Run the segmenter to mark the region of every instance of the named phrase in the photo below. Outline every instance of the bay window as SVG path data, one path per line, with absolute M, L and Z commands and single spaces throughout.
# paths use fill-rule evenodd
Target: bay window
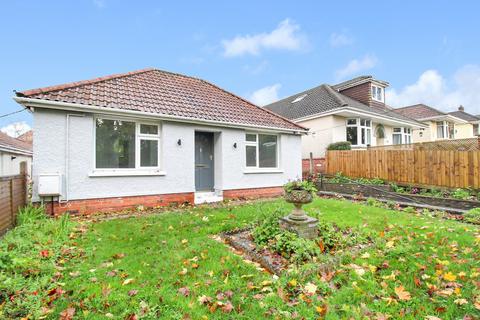
M 150 169 L 159 167 L 159 152 L 160 132 L 158 124 L 140 123 L 132 120 L 128 120 L 104 118 L 96 118 L 95 131 L 95 169 Z
M 246 164 L 246 168 L 278 168 L 278 135 L 264 134 L 246 133 L 245 138 Z
M 393 143 L 394 145 L 399 144 L 411 144 L 411 128 L 399 127 L 397 128 L 393 128 Z
M 353 119 L 347 119 L 346 128 L 346 136 L 348 141 L 354 146 L 363 146 L 370 145 L 371 143 L 372 129 L 372 125 L 371 120 L 367 119 L 355 118 Z

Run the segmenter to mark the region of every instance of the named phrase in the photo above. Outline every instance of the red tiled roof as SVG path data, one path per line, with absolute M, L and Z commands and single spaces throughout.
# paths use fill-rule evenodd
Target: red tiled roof
M 24 141 L 19 140 L 15 138 L 11 137 L 6 134 L 2 132 L 0 132 L 0 148 L 5 149 L 12 150 L 13 153 L 15 148 L 18 152 L 31 154 L 32 152 L 32 144 Z
M 400 108 L 394 109 L 394 111 L 408 117 L 418 120 L 432 117 L 445 115 L 446 114 L 429 106 L 422 104 L 416 104 L 418 105 L 414 105 Z
M 21 97 L 85 105 L 116 109 L 146 112 L 182 118 L 187 118 L 242 125 L 305 131 L 305 128 L 262 108 L 255 105 L 204 80 L 179 74 L 153 69 L 145 69 L 127 73 L 114 75 L 83 81 L 37 89 L 27 90 L 16 94 Z
M 16 139 L 19 140 L 29 143 L 32 143 L 33 139 L 33 132 L 34 131 L 30 130 L 26 132 L 17 137 Z

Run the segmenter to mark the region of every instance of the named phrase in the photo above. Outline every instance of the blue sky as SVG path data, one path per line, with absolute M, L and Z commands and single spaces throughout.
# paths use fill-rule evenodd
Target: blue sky
M 480 1 L 385 1 L 372 3 L 355 1 L 330 2 L 310 1 L 199 1 L 183 2 L 91 0 L 79 1 L 46 1 L 5 1 L 0 12 L 0 115 L 20 109 L 12 99 L 14 89 L 21 90 L 57 84 L 150 67 L 201 77 L 235 93 L 262 104 L 323 83 L 333 83 L 362 74 L 369 74 L 391 83 L 386 102 L 395 106 L 424 102 L 449 112 L 462 103 L 470 113 L 480 114 Z M 0 129 L 18 121 L 31 125 L 32 119 L 27 111 L 0 119 Z

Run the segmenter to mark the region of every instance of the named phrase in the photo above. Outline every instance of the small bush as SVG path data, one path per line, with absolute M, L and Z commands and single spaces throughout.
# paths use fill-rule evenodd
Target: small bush
M 459 189 L 454 190 L 451 194 L 452 197 L 456 199 L 467 200 L 471 198 L 471 195 L 469 191 L 468 190 L 457 188 Z
M 285 192 L 289 193 L 293 191 L 294 190 L 303 190 L 308 192 L 312 194 L 313 195 L 318 191 L 313 182 L 308 180 L 296 180 L 288 182 L 284 186 L 284 188 Z
M 367 197 L 366 203 L 368 206 L 379 207 L 383 207 L 383 206 L 382 202 L 381 202 L 374 198 L 370 197 L 368 199 Z
M 338 142 L 332 143 L 327 146 L 327 150 L 351 150 L 351 143 L 347 141 L 342 141 Z
M 45 208 L 42 206 L 35 206 L 31 204 L 28 204 L 28 205 L 20 209 L 19 210 L 17 216 L 17 226 L 36 222 L 40 220 L 44 220 L 46 217 Z
M 478 224 L 480 224 L 480 208 L 474 208 L 465 213 L 463 216 L 464 221 L 471 223 Z
M 412 207 L 408 206 L 404 208 L 403 211 L 407 213 L 414 213 L 417 211 Z

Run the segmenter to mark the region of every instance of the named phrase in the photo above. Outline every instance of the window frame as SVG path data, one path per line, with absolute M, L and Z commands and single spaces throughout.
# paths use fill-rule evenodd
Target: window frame
M 357 147 L 365 147 L 371 145 L 373 136 L 372 133 L 372 119 L 362 118 L 347 118 L 345 124 L 346 122 L 346 126 L 345 133 L 346 133 L 348 127 L 356 127 L 357 129 L 357 144 L 352 144 L 352 146 Z M 361 143 L 362 141 L 362 130 L 365 130 L 365 143 Z M 349 121 L 353 121 L 351 120 L 355 120 L 355 124 L 349 124 Z M 347 138 L 348 140 L 347 134 L 346 136 L 346 141 L 348 141 Z M 362 121 L 364 121 L 364 123 L 362 126 Z M 368 121 L 369 125 L 367 127 L 367 123 Z M 369 141 L 371 143 L 366 143 Z
M 279 170 L 280 164 L 280 151 L 279 153 L 280 147 L 280 134 L 271 133 L 253 132 L 248 131 L 244 133 L 244 147 L 245 155 L 244 160 L 245 168 L 248 170 L 266 171 Z M 259 164 L 259 135 L 276 136 L 276 167 L 260 167 Z M 256 147 L 256 166 L 248 166 L 247 163 L 247 153 L 246 155 L 247 146 L 252 146 Z M 255 135 L 256 138 L 255 141 L 247 141 L 247 135 Z
M 161 156 L 162 144 L 162 139 L 161 135 L 162 131 L 162 127 L 160 122 L 151 121 L 142 119 L 108 115 L 103 115 L 99 114 L 94 116 L 93 135 L 93 172 L 90 176 L 128 175 L 151 175 L 166 174 L 161 170 L 162 166 Z M 135 168 L 97 168 L 96 154 L 97 124 L 97 119 L 131 122 L 135 124 Z M 157 166 L 141 166 L 141 140 L 148 140 L 157 141 Z M 157 127 L 157 134 L 149 134 L 141 133 L 141 125 L 152 125 Z
M 399 144 L 395 144 L 393 143 L 394 139 L 395 134 L 396 135 L 400 136 L 400 141 L 400 145 L 405 144 L 411 144 L 412 142 L 412 129 L 407 127 L 394 127 L 392 130 L 392 144 L 395 145 L 399 145 Z M 395 131 L 398 129 L 400 131 Z
M 385 99 L 385 91 L 383 87 L 376 85 L 372 84 L 371 87 L 371 92 L 372 100 L 384 103 Z M 380 99 L 377 97 L 380 90 Z M 375 91 L 375 95 L 374 93 Z
M 455 133 L 454 131 L 455 129 L 454 123 L 444 120 L 442 121 L 436 121 L 436 125 L 437 129 L 436 133 L 437 135 L 437 139 L 454 139 Z M 441 123 L 442 131 L 442 137 L 438 137 L 438 131 L 439 123 Z M 449 134 L 452 132 L 453 134 L 454 135 Z M 450 130 L 451 128 L 452 130 L 451 132 Z

